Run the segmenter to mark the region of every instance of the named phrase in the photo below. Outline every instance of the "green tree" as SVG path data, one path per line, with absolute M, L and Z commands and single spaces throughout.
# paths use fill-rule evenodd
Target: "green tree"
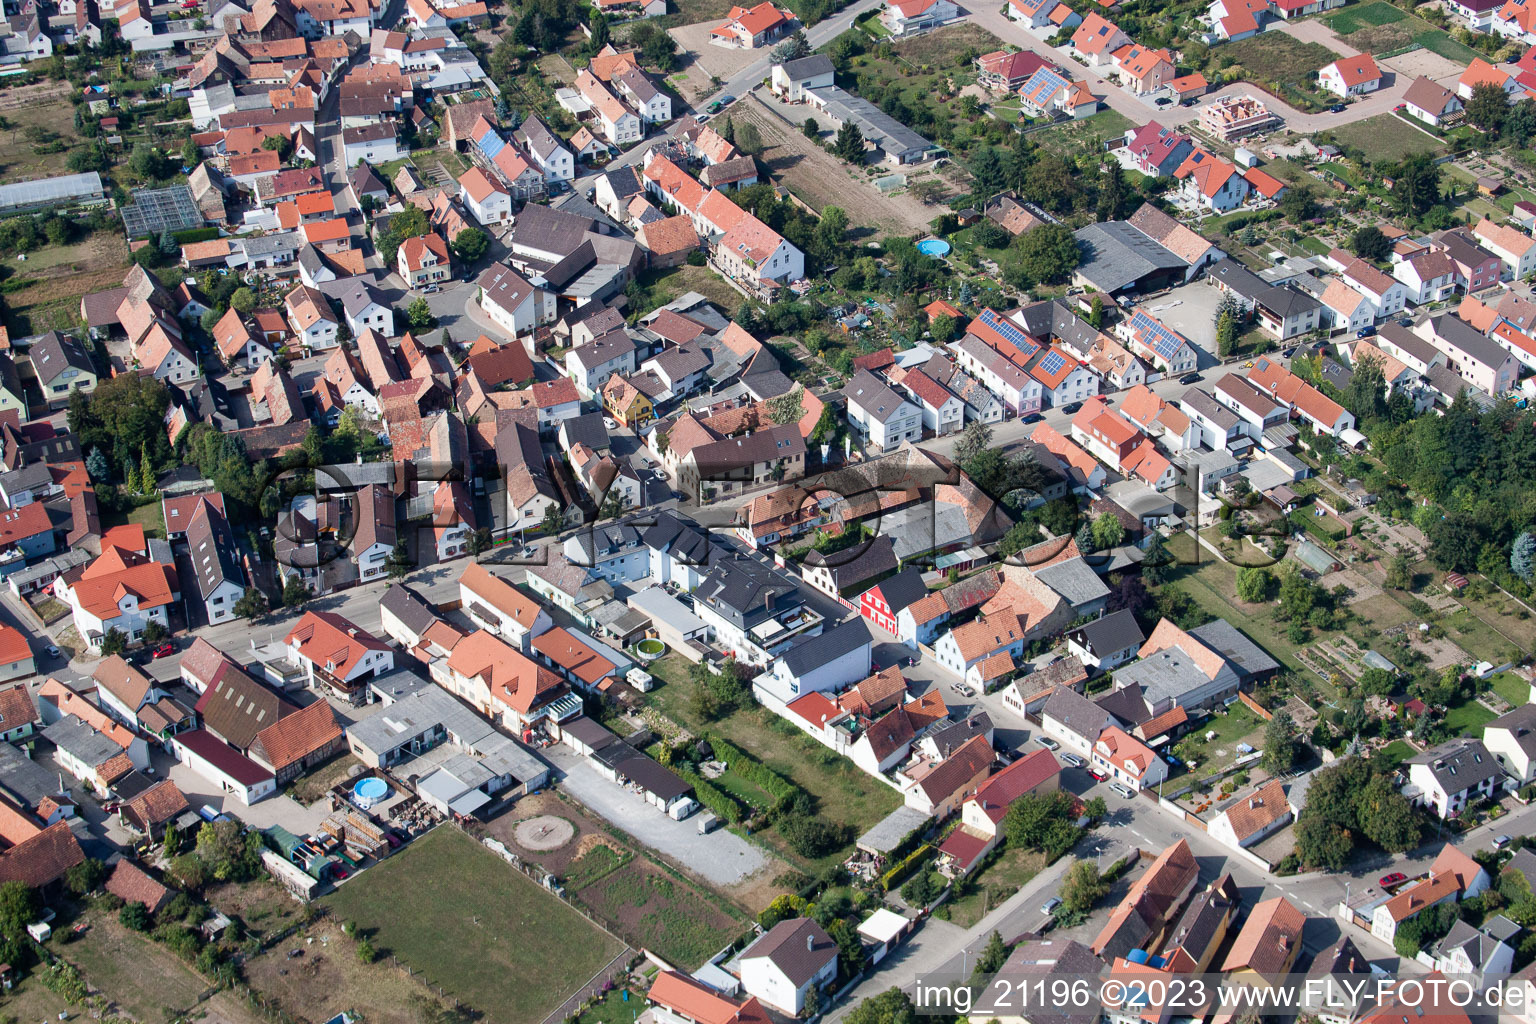
M 1397 590 L 1408 590 L 1412 588 L 1413 576 L 1410 560 L 1406 552 L 1398 550 L 1389 562 L 1385 576 L 1385 583 L 1389 588 Z
M 485 231 L 474 227 L 467 227 L 460 230 L 452 244 L 453 254 L 466 264 L 474 264 L 486 254 L 490 245 L 490 237 Z
M 545 532 L 552 535 L 560 532 L 565 527 L 566 521 L 563 510 L 557 505 L 552 503 L 546 506 L 541 525 Z
M 1258 603 L 1268 600 L 1274 588 L 1274 577 L 1268 568 L 1261 567 L 1239 568 L 1236 577 L 1236 592 L 1240 600 L 1249 603 Z
M 1004 276 L 1010 285 L 1023 289 L 1040 284 L 1063 283 L 1082 260 L 1078 243 L 1071 230 L 1063 224 L 1043 224 L 1021 235 L 1010 248 L 1009 256 L 1004 266 Z
M 1523 531 L 1515 539 L 1512 546 L 1510 561 L 1511 571 L 1522 580 L 1529 583 L 1536 574 L 1536 536 L 1529 531 Z
M 1231 310 L 1223 310 L 1218 315 L 1216 326 L 1216 338 L 1218 355 L 1224 358 L 1233 355 L 1239 334 L 1237 316 Z
M 1278 204 L 1283 216 L 1293 224 L 1298 225 L 1305 223 L 1317 215 L 1318 205 L 1315 195 L 1309 186 L 1299 182 L 1289 186 L 1281 196 Z
M 798 384 L 790 391 L 768 400 L 767 406 L 770 419 L 776 424 L 784 425 L 798 421 L 804 413 L 803 404 L 804 388 Z
M 802 125 L 802 133 L 808 139 L 814 141 L 818 141 L 820 136 L 820 129 L 818 123 L 814 117 L 807 117 Z
M 1373 262 L 1383 262 L 1390 256 L 1392 245 L 1391 241 L 1376 225 L 1366 225 L 1357 229 L 1351 237 L 1350 247 L 1355 254 L 1363 259 Z
M 773 48 L 771 55 L 772 62 L 781 64 L 800 59 L 810 55 L 811 49 L 809 42 L 803 30 L 799 30 Z
M 1104 818 L 1108 813 L 1107 804 L 1102 796 L 1093 796 L 1086 801 L 1084 807 L 1084 814 L 1091 819 L 1096 821 Z
M 983 948 L 977 955 L 973 969 L 973 977 L 983 978 L 993 975 L 1003 967 L 1007 960 L 1008 948 L 997 930 L 993 930 Z
M 128 163 L 129 169 L 137 176 L 146 180 L 154 180 L 166 177 L 168 169 L 164 152 L 144 141 L 134 145 Z
M 493 547 L 493 541 L 490 531 L 484 527 L 471 532 L 466 539 L 466 551 L 478 561 L 479 556 Z
M 1069 794 L 1057 791 L 1049 793 L 1029 793 L 1013 802 L 1006 813 L 1003 823 L 1003 830 L 1010 844 L 1020 848 L 1043 851 L 1054 860 L 1069 851 L 1080 837 L 1071 812 L 1072 799 Z
M 148 445 L 146 442 L 141 448 L 137 491 L 142 494 L 147 495 L 155 494 L 157 488 L 157 479 L 152 462 L 150 458 Z
M 1096 548 L 1102 550 L 1114 548 L 1123 542 L 1125 534 L 1125 529 L 1119 518 L 1109 512 L 1099 514 L 1092 522 L 1091 530 Z
M 291 139 L 285 135 L 272 135 L 263 140 L 261 149 L 276 152 L 282 162 L 286 163 L 292 155 L 294 147 Z
M 1105 318 L 1105 305 L 1100 295 L 1095 294 L 1092 299 L 1088 316 L 1088 323 L 1096 330 L 1102 329 Z
M 406 577 L 415 568 L 410 558 L 405 538 L 401 537 L 396 542 L 386 561 L 386 572 L 390 579 L 398 582 Z
M 298 573 L 294 573 L 285 580 L 281 595 L 284 608 L 300 608 L 309 601 L 312 595 L 309 587 Z
M 169 636 L 169 632 L 165 625 L 156 620 L 150 620 L 145 626 L 141 634 L 143 642 L 147 645 L 152 646 L 156 645 L 163 641 Z
M 1488 136 L 1497 137 L 1509 113 L 1509 100 L 1502 85 L 1491 82 L 1483 82 L 1473 86 L 1470 97 L 1465 101 L 1465 119 Z
M 437 325 L 437 318 L 433 315 L 425 297 L 419 297 L 410 303 L 405 312 L 405 317 L 410 328 L 415 331 L 429 330 Z
M 159 251 L 163 256 L 172 257 L 176 256 L 180 252 L 180 247 L 169 229 L 166 229 L 161 232 L 157 243 Z
M 853 121 L 843 123 L 837 134 L 833 146 L 834 154 L 847 162 L 862 165 L 865 161 L 865 143 L 860 129 Z
M 1078 919 L 1087 915 L 1098 902 L 1109 892 L 1110 884 L 1102 879 L 1095 863 L 1087 860 L 1076 862 L 1069 868 L 1060 890 L 1062 902 L 1061 909 L 1063 916 Z
M 101 654 L 105 657 L 123 654 L 127 648 L 128 639 L 126 634 L 116 626 L 108 628 L 102 639 L 99 647 Z
M 849 1013 L 846 1019 L 847 1024 L 917 1024 L 918 1019 L 915 1007 L 907 993 L 894 986 L 883 993 L 867 998 Z
M 253 587 L 247 587 L 234 606 L 234 615 L 249 620 L 255 619 L 265 614 L 267 610 L 267 601 L 260 591 Z
M 201 161 L 201 154 L 198 146 L 193 137 L 189 136 L 183 143 L 182 158 L 183 165 L 189 168 L 195 168 Z
M 764 147 L 761 135 L 756 125 L 750 122 L 744 122 L 737 131 L 735 145 L 741 153 L 751 156 L 755 156 L 761 153 Z
M 1412 154 L 1401 162 L 1394 171 L 1392 194 L 1398 212 L 1406 215 L 1421 216 L 1440 201 L 1442 170 L 1429 154 Z
M 107 872 L 106 864 L 97 859 L 88 857 L 67 870 L 64 877 L 65 885 L 72 895 L 79 897 L 94 891 L 105 879 Z
M 27 925 L 36 921 L 43 908 L 41 897 L 36 890 L 20 881 L 8 881 L 0 885 L 0 935 L 13 936 L 21 934 Z
M 373 964 L 377 958 L 377 952 L 368 937 L 364 936 L 358 940 L 356 948 L 356 954 L 359 961 L 364 964 Z
M 960 466 L 965 467 L 984 451 L 990 448 L 993 432 L 991 426 L 977 420 L 966 425 L 960 438 L 956 443 L 953 449 L 955 460 Z
M 121 924 L 131 930 L 141 932 L 148 931 L 151 922 L 148 910 L 144 903 L 135 900 L 125 903 L 119 910 L 118 919 Z
M 1101 173 L 1099 179 L 1099 194 L 1095 217 L 1100 223 L 1117 219 L 1125 206 L 1129 193 L 1122 168 L 1118 160 L 1108 159 L 1101 164 Z
M 1260 763 L 1264 770 L 1275 776 L 1284 775 L 1293 769 L 1298 759 L 1295 723 L 1289 713 L 1283 709 L 1274 713 L 1265 728 L 1264 749 Z

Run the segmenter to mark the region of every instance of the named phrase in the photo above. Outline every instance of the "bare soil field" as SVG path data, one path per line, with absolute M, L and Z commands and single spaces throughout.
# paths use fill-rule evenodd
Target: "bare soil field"
M 909 234 L 926 229 L 929 223 L 943 211 L 941 207 L 925 205 L 911 195 L 882 195 L 874 185 L 873 180 L 804 137 L 802 132 L 789 126 L 755 97 L 746 97 L 717 117 L 731 116 L 736 124 L 750 122 L 757 126 L 765 148 L 759 158 L 773 178 L 818 212 L 826 205 L 836 205 L 846 210 L 851 227 L 872 229 L 879 234 Z
M 343 1011 L 374 1024 L 418 1024 L 425 1016 L 422 1009 L 440 1002 L 420 979 L 407 974 L 403 969 L 380 962 L 365 965 L 357 958 L 355 941 L 342 933 L 337 922 L 325 921 L 245 962 L 243 970 L 249 985 L 265 998 L 278 1004 L 291 1017 L 321 1021 Z M 290 949 L 304 949 L 303 955 L 292 960 L 287 956 Z

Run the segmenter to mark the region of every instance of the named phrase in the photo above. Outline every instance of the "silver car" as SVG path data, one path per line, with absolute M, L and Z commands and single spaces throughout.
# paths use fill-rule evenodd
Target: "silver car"
M 1109 787 L 1118 795 L 1125 799 L 1134 799 L 1136 793 L 1125 785 L 1119 782 L 1115 782 Z
M 1083 759 L 1075 754 L 1067 753 L 1060 754 L 1060 760 L 1072 767 L 1079 768 L 1083 767 L 1085 763 Z

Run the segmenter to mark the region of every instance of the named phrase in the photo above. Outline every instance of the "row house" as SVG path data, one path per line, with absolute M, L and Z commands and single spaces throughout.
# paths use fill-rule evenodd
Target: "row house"
M 1501 280 L 1523 280 L 1536 270 L 1536 240 L 1529 235 L 1509 225 L 1497 224 L 1485 217 L 1472 227 L 1473 233 L 1480 244 L 1499 258 L 1502 264 Z
M 1172 376 L 1177 376 L 1195 369 L 1198 361 L 1197 352 L 1190 341 L 1138 307 L 1128 320 L 1123 320 L 1115 327 L 1115 333 L 1126 342 L 1133 353 Z

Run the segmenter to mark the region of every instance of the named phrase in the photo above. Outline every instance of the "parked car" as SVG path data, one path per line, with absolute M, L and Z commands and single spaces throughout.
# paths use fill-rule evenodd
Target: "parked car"
M 1381 876 L 1378 880 L 1378 884 L 1385 889 L 1399 884 L 1407 880 L 1407 876 L 1401 872 L 1394 872 Z
M 1085 763 L 1082 758 L 1074 754 L 1068 753 L 1063 753 L 1059 756 L 1061 761 L 1072 767 L 1081 768 Z
M 1096 768 L 1090 768 L 1089 773 L 1092 778 L 1099 782 L 1103 782 L 1108 781 L 1109 777 L 1107 774 Z
M 1137 794 L 1127 786 L 1118 782 L 1113 782 L 1110 788 L 1117 794 L 1123 798 L 1128 799 L 1133 799 Z
M 1057 741 L 1049 737 L 1043 736 L 1037 736 L 1036 741 L 1039 745 L 1049 750 L 1055 751 L 1059 749 L 1060 745 Z
M 1155 104 L 1160 107 L 1164 107 L 1169 105 L 1173 102 L 1171 98 L 1167 97 L 1160 97 L 1155 100 Z
M 56 645 L 50 644 L 45 647 L 45 653 L 52 658 L 59 658 L 62 656 L 59 648 Z
M 1501 850 L 1511 842 L 1512 838 L 1507 835 L 1499 835 L 1493 839 L 1491 845 L 1494 850 Z
M 1068 415 L 1073 415 L 1082 409 L 1082 402 L 1074 402 L 1062 407 L 1062 411 Z
M 1356 338 L 1365 338 L 1373 336 L 1377 333 L 1377 328 L 1373 325 L 1368 325 L 1356 332 Z
M 1329 112 L 1334 113 L 1342 113 L 1346 108 L 1345 104 L 1335 104 L 1329 108 Z
M 1040 413 L 1037 412 L 1031 413 L 1021 418 L 1021 423 L 1030 424 L 1040 421 L 1044 418 Z
M 1193 372 L 1184 375 L 1179 378 L 1179 383 L 1185 385 L 1196 383 L 1201 380 L 1201 374 Z
M 1041 912 L 1048 915 L 1052 914 L 1054 910 L 1062 904 L 1062 900 L 1057 897 L 1052 897 L 1041 906 Z
M 173 644 L 169 642 L 165 642 L 155 647 L 151 652 L 151 659 L 158 659 L 170 656 L 175 653 L 175 648 Z

